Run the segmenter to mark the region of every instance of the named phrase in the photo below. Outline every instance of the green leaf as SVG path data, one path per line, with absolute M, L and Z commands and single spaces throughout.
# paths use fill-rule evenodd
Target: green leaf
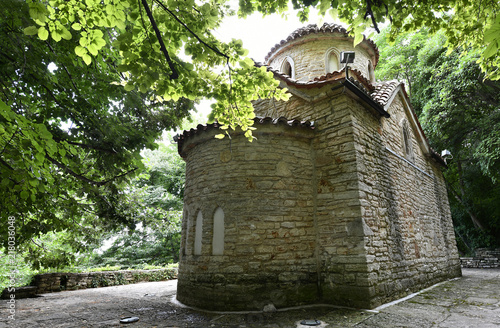
M 38 126 L 39 135 L 44 139 L 52 139 L 53 136 L 52 135 L 48 130 L 44 123 L 36 125 Z
M 129 82 L 130 83 L 125 84 L 124 89 L 127 91 L 131 91 L 135 89 L 135 88 L 134 84 Z
M 21 199 L 26 200 L 30 195 L 28 191 L 24 190 L 23 189 L 20 193 L 20 195 Z
M 46 29 L 46 28 L 42 26 L 38 30 L 38 36 L 40 39 L 40 40 L 44 41 L 48 39 L 49 33 Z
M 92 61 L 91 56 L 87 54 L 84 54 L 82 57 L 82 58 L 86 64 L 86 65 L 90 65 Z
M 499 48 L 497 43 L 498 42 L 494 41 L 492 42 L 491 42 L 485 50 L 484 49 L 483 56 L 485 58 L 489 58 L 498 53 Z
M 356 28 L 354 31 L 355 36 L 354 39 L 353 43 L 353 47 L 355 47 L 361 43 L 364 39 L 364 35 L 361 33 L 365 30 L 362 28 Z
M 38 34 L 38 28 L 35 26 L 30 26 L 24 29 L 24 34 L 29 35 L 34 35 Z
M 79 57 L 83 57 L 86 53 L 87 55 L 87 49 L 81 46 L 76 46 L 75 48 L 75 52 Z
M 37 153 L 36 153 L 35 157 L 41 165 L 42 163 L 43 165 L 43 163 L 45 159 L 45 157 L 43 153 L 39 152 Z
M 62 32 L 61 37 L 66 40 L 70 40 L 72 39 L 72 35 L 70 31 L 64 27 L 62 27 Z
M 51 34 L 52 39 L 57 42 L 59 42 L 61 39 L 61 33 L 60 35 L 58 31 L 53 31 Z
M 94 56 L 97 56 L 98 52 L 97 46 L 93 43 L 90 43 L 87 48 L 90 53 Z
M 9 106 L 7 105 L 0 99 L 0 110 L 7 112 L 11 112 L 9 111 L 11 110 Z M 2 116 L 8 120 L 9 122 L 10 120 L 9 115 L 4 115 L 4 113 L 2 113 Z
M 216 137 L 214 138 L 220 139 L 224 139 L 225 138 L 225 134 L 218 134 L 214 136 Z

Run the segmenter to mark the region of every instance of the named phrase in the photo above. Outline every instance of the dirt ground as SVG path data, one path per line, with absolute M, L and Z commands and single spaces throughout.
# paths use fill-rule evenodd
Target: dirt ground
M 9 310 L 7 300 L 1 300 L 0 328 L 11 327 L 150 327 L 228 327 L 240 328 L 267 327 L 290 327 L 297 328 L 310 327 L 301 324 L 302 320 L 318 320 L 321 324 L 315 327 L 346 327 L 373 328 L 408 327 L 423 328 L 428 327 L 479 328 L 500 327 L 500 269 L 463 269 L 463 277 L 439 284 L 412 297 L 388 304 L 371 311 L 320 306 L 299 308 L 263 313 L 212 313 L 190 309 L 175 302 L 176 285 L 177 281 L 156 282 L 44 294 L 36 298 L 15 300 L 15 320 L 9 319 Z M 120 324 L 119 319 L 131 316 L 139 317 L 139 321 L 127 324 Z

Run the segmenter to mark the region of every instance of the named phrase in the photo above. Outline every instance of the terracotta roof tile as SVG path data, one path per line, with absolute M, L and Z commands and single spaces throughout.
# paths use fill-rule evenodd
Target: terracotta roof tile
M 374 90 L 372 91 L 370 96 L 377 102 L 383 106 L 385 106 L 393 94 L 397 87 L 401 85 L 402 83 L 396 80 L 391 80 L 393 81 L 387 81 L 376 83 L 374 87 Z
M 348 32 L 343 26 L 336 24 L 324 23 L 320 28 L 316 24 L 312 24 L 299 28 L 290 34 L 286 39 L 281 41 L 271 48 L 270 52 L 266 56 L 264 60 L 266 62 L 275 51 L 287 43 L 302 37 L 310 34 L 329 33 L 337 33 L 341 34 L 345 37 L 350 37 Z M 375 52 L 375 58 L 374 67 L 376 67 L 378 62 L 379 56 L 379 52 L 377 47 L 375 43 L 370 39 L 364 38 L 363 42 L 367 43 Z
M 317 88 L 321 87 L 326 84 L 337 82 L 345 78 L 345 70 L 335 71 L 319 77 L 314 78 L 313 80 L 307 81 L 302 81 L 290 78 L 288 75 L 282 73 L 278 70 L 266 65 L 259 63 L 254 63 L 258 67 L 265 66 L 271 72 L 275 75 L 275 77 L 283 81 L 287 84 L 293 86 L 297 88 Z M 367 91 L 368 95 L 375 90 L 375 86 L 372 85 L 363 75 L 359 70 L 354 69 L 350 68 L 348 73 L 355 76 L 359 82 L 356 83 L 360 84 Z
M 258 124 L 287 125 L 291 127 L 295 127 L 308 128 L 312 130 L 314 129 L 314 122 L 309 121 L 289 120 L 284 117 L 277 118 L 265 117 L 254 117 L 254 126 Z M 217 122 L 209 124 L 200 124 L 195 128 L 188 130 L 183 131 L 181 134 L 174 136 L 174 140 L 178 145 L 178 153 L 183 157 L 182 151 L 182 147 L 185 140 L 190 137 L 204 132 L 213 129 L 218 129 L 221 125 Z

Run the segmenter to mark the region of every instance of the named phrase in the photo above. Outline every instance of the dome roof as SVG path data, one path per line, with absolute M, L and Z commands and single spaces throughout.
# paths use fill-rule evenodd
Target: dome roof
M 316 24 L 312 24 L 299 28 L 293 32 L 285 39 L 275 45 L 266 56 L 264 61 L 267 63 L 275 53 L 286 45 L 296 40 L 312 34 L 338 34 L 347 39 L 353 39 L 353 37 L 349 35 L 349 33 L 343 26 L 336 24 L 324 23 L 320 28 Z M 377 47 L 375 43 L 370 39 L 364 38 L 360 45 L 364 46 L 367 50 L 371 51 L 374 59 L 373 66 L 376 67 L 379 57 L 379 52 Z

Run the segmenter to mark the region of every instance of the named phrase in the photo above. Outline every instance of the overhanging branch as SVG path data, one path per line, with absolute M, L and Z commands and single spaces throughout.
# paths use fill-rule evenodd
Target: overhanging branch
M 179 75 L 176 69 L 172 60 L 169 55 L 164 43 L 162 37 L 152 13 L 146 0 L 141 0 L 143 7 L 144 7 L 152 26 L 154 30 L 159 43 L 160 43 L 160 49 L 163 53 L 172 72 L 170 76 L 171 79 L 176 79 L 180 76 Z
M 210 49 L 217 54 L 227 59 L 228 60 L 230 59 L 229 56 L 221 52 L 216 48 L 208 44 L 204 41 L 195 33 L 170 10 L 159 0 L 154 0 L 156 3 L 166 11 L 177 21 L 191 34 L 201 43 L 205 46 Z M 146 0 L 141 0 L 144 1 Z
M 124 173 L 113 177 L 113 178 L 103 181 L 95 181 L 75 172 L 68 167 L 53 158 L 47 154 L 46 153 L 46 158 L 52 163 L 65 172 L 79 180 L 86 182 L 92 185 L 100 187 L 105 185 L 117 179 L 125 176 L 137 170 L 137 168 L 135 168 Z

